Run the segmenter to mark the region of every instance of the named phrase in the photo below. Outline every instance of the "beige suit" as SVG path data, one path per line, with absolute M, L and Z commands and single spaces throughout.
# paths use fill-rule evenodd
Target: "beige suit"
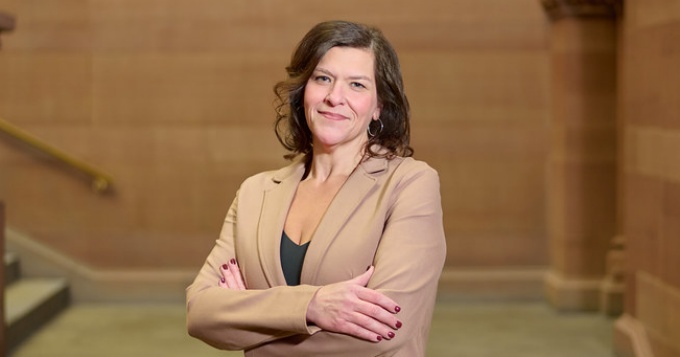
M 359 165 L 336 195 L 315 232 L 304 261 L 300 286 L 287 286 L 282 272 L 279 247 L 287 212 L 304 172 L 304 165 L 298 161 L 278 171 L 261 173 L 244 181 L 228 213 L 219 238 L 195 280 L 187 290 L 187 326 L 190 334 L 218 348 L 232 350 L 245 350 L 245 356 L 283 356 L 288 357 L 311 356 L 424 356 L 438 282 L 446 255 L 438 174 L 425 163 L 409 158 L 382 159 L 372 158 Z M 321 286 L 350 279 L 364 272 L 370 264 L 376 267 L 368 286 L 396 300 L 402 309 L 397 315 L 403 325 L 394 338 L 376 343 L 364 341 L 347 335 L 327 332 L 307 323 L 305 318 L 307 306 L 314 294 Z M 233 258 L 238 260 L 248 291 L 235 291 L 218 287 L 219 267 Z

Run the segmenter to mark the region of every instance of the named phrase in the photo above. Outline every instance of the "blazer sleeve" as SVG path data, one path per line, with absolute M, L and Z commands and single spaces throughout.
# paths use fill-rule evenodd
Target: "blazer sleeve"
M 319 330 L 308 326 L 306 320 L 306 312 L 308 304 L 319 287 L 304 285 L 291 287 L 287 286 L 272 287 L 267 289 L 250 289 L 243 291 L 236 291 L 219 287 L 218 282 L 221 277 L 220 266 L 235 257 L 234 240 L 238 202 L 238 193 L 228 212 L 218 240 L 193 283 L 187 289 L 187 329 L 189 334 L 219 349 L 232 350 L 248 349 L 263 343 L 296 334 L 309 334 Z
M 312 335 L 294 336 L 286 340 L 261 346 L 257 351 L 269 356 L 288 356 L 292 355 L 307 356 L 321 355 L 328 356 L 389 356 L 395 354 L 412 357 L 420 356 L 425 349 L 425 345 L 415 346 L 413 339 L 419 339 L 421 344 L 426 344 L 435 302 L 438 283 L 446 257 L 446 244 L 443 226 L 439 179 L 437 172 L 421 161 L 413 165 L 406 165 L 393 192 L 382 236 L 374 259 L 375 271 L 368 285 L 395 300 L 402 309 L 397 316 L 403 325 L 392 340 L 377 343 L 360 340 L 351 336 L 323 331 Z

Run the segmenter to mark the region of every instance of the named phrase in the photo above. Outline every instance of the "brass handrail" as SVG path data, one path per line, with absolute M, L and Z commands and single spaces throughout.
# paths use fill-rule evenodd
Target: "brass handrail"
M 58 161 L 63 163 L 80 172 L 88 176 L 92 181 L 92 187 L 95 192 L 99 193 L 103 193 L 112 188 L 112 178 L 108 175 L 88 164 L 69 155 L 37 138 L 6 121 L 0 118 L 0 131 L 4 132 L 13 138 L 41 152 Z

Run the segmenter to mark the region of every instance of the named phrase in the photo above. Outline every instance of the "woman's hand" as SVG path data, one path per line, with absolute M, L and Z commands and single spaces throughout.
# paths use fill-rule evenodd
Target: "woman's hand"
M 227 288 L 233 290 L 246 290 L 246 288 L 238 266 L 236 260 L 232 258 L 228 264 L 223 264 L 220 270 L 222 274 L 222 277 L 218 283 L 219 287 Z
M 395 335 L 395 331 L 401 327 L 401 323 L 395 315 L 400 309 L 396 302 L 381 293 L 366 287 L 374 269 L 371 265 L 365 273 L 350 280 L 325 286 L 319 289 L 309 304 L 307 312 L 307 320 L 326 331 L 342 333 L 377 343 L 383 339 L 392 339 Z

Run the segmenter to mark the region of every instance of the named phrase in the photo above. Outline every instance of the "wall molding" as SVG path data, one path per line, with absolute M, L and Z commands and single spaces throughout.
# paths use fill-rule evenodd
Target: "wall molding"
M 600 309 L 603 278 L 582 279 L 567 278 L 554 271 L 551 271 L 546 274 L 545 283 L 546 295 L 549 302 L 554 308 L 564 311 L 596 311 Z
M 483 268 L 456 268 L 446 267 L 442 273 L 439 284 L 439 296 L 446 299 L 484 301 L 537 300 L 544 300 L 544 281 L 547 267 L 524 267 L 507 266 L 503 267 Z
M 64 277 L 69 281 L 72 299 L 76 302 L 185 302 L 185 288 L 192 282 L 200 267 L 195 270 L 105 270 L 97 269 L 78 262 L 50 248 L 13 228 L 8 227 L 6 240 L 7 250 L 20 254 L 22 274 L 28 277 Z M 544 281 L 547 267 L 495 267 L 491 269 L 446 268 L 442 274 L 439 286 L 439 296 L 444 299 L 484 301 L 507 300 L 544 300 Z
M 196 271 L 186 270 L 144 270 L 140 269 L 122 270 L 99 270 L 81 263 L 34 240 L 27 235 L 8 226 L 6 237 L 6 251 L 16 252 L 20 257 L 22 277 L 60 277 L 68 279 L 72 301 L 80 302 L 183 302 L 185 298 L 185 288 L 192 282 L 200 267 Z

